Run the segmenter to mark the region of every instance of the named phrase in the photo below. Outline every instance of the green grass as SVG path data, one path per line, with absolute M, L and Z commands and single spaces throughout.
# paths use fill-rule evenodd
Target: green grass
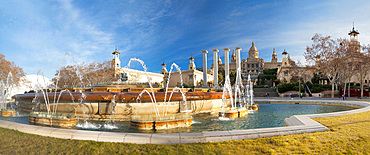
M 320 118 L 315 120 L 327 126 L 332 131 L 294 135 L 257 139 L 214 143 L 196 144 L 168 145 L 158 145 L 148 144 L 144 145 L 134 144 L 108 143 L 88 141 L 69 140 L 46 137 L 35 135 L 27 134 L 12 130 L 0 128 L 0 154 L 369 154 L 370 150 L 370 111 L 362 113 L 337 117 Z

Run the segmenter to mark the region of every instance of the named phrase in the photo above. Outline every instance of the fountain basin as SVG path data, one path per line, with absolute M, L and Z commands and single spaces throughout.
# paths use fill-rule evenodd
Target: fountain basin
M 75 113 L 78 115 L 82 115 L 86 114 L 93 118 L 100 119 L 104 119 L 101 117 L 110 115 L 114 112 L 115 116 L 123 119 L 127 119 L 136 113 L 139 115 L 149 115 L 154 113 L 153 104 L 149 95 L 143 93 L 139 101 L 137 99 L 140 93 L 136 92 L 84 92 L 85 100 L 81 105 L 77 100 L 81 98 L 81 93 L 77 92 L 71 92 L 71 96 L 69 93 L 56 94 L 56 99 L 57 101 L 60 94 L 59 102 L 58 104 L 50 103 L 50 110 L 59 113 Z M 186 107 L 181 92 L 173 92 L 170 102 L 168 100 L 172 93 L 154 92 L 159 112 L 162 113 L 165 106 L 168 114 L 175 114 L 181 112 L 216 112 L 220 111 L 222 104 L 222 92 L 185 92 L 186 100 Z M 17 108 L 18 108 L 24 111 L 31 111 L 33 107 L 44 111 L 48 110 L 45 104 L 37 104 L 36 102 L 32 102 L 35 98 L 42 101 L 44 97 L 41 93 L 37 94 L 33 93 L 27 93 L 15 96 L 17 102 L 18 102 Z M 45 93 L 50 100 L 54 100 L 54 92 Z M 166 102 L 163 101 L 166 94 Z M 71 100 L 73 95 L 74 102 Z M 112 102 L 113 99 L 115 103 Z
M 192 117 L 188 114 L 177 114 L 173 115 L 161 116 L 159 117 L 151 115 L 145 116 L 133 116 L 131 122 L 130 121 L 131 127 L 141 130 L 154 130 L 169 129 L 181 127 L 187 127 L 191 126 L 192 122 Z
M 247 109 L 243 107 L 243 108 L 238 109 L 238 117 L 244 117 L 248 116 L 248 109 Z
M 219 112 L 219 116 L 221 117 L 230 118 L 235 118 L 248 116 L 248 110 L 246 108 L 242 107 L 235 109 L 229 109 L 222 111 Z
M 259 106 L 257 105 L 252 105 L 252 110 L 259 110 Z
M 16 111 L 15 111 L 12 109 L 1 109 L 1 114 L 0 115 L 3 117 L 9 117 L 16 116 Z
M 29 122 L 32 124 L 44 125 L 51 126 L 60 127 L 64 127 L 64 128 L 76 126 L 77 122 L 77 119 L 73 116 L 75 115 L 67 114 L 61 114 L 55 113 L 49 114 L 46 112 L 31 112 L 29 118 Z

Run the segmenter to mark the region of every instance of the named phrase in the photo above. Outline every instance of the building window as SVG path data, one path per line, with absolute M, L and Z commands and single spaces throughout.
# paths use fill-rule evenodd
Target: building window
M 254 70 L 250 71 L 253 73 L 254 73 Z
M 193 76 L 194 75 L 187 75 L 189 76 L 189 80 L 192 80 Z
M 365 83 L 367 83 L 367 80 L 365 80 Z
M 250 68 L 250 65 L 248 63 L 248 68 Z
M 252 68 L 254 68 L 254 64 L 252 64 Z

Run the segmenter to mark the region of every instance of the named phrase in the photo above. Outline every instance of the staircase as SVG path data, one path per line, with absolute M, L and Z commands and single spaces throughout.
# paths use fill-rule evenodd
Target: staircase
M 254 93 L 254 97 L 265 97 L 266 93 L 269 93 L 269 96 L 272 97 L 279 97 L 279 96 L 275 89 L 273 88 L 253 88 Z

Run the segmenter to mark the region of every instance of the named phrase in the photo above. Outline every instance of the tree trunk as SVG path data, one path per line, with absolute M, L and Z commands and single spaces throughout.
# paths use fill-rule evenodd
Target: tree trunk
M 350 90 L 351 92 L 350 84 L 352 83 L 349 83 L 348 90 L 348 97 L 350 97 Z
M 363 81 L 361 81 L 361 98 L 363 98 Z
M 331 98 L 334 98 L 334 83 L 332 83 L 332 91 Z
M 346 87 L 347 83 L 345 82 L 344 86 L 344 90 L 342 95 L 345 95 L 346 91 Z

